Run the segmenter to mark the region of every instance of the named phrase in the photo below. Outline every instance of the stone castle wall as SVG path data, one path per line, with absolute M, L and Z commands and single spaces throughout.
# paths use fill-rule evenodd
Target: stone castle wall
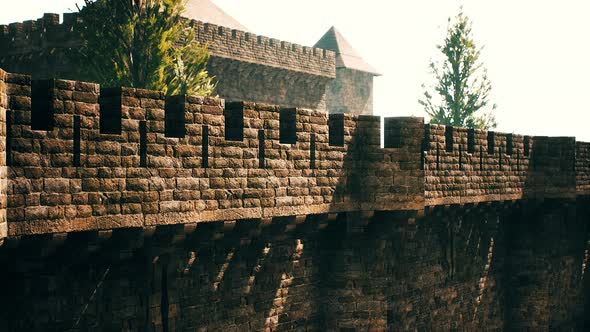
M 427 125 L 424 145 L 426 205 L 468 203 L 527 198 L 576 197 L 577 177 L 582 187 L 587 171 L 583 165 L 587 165 L 587 157 L 576 159 L 576 146 L 583 147 L 585 143 L 576 142 L 574 137 L 552 137 L 526 136 L 471 129 L 447 127 L 440 125 Z
M 0 72 L 0 104 L 6 120 L 0 124 L 6 180 L 0 182 L 5 202 L 7 236 L 0 250 L 0 283 L 6 286 L 0 294 L 0 325 L 7 331 L 37 330 L 54 331 L 141 331 L 222 330 L 226 331 L 503 330 L 586 330 L 590 323 L 590 278 L 588 274 L 590 215 L 586 193 L 589 168 L 588 145 L 571 138 L 532 137 L 423 124 L 421 117 L 385 118 L 385 147 L 380 147 L 380 117 L 330 114 L 325 111 L 191 96 L 166 97 L 160 92 L 126 88 L 102 88 L 97 84 L 63 80 L 31 80 L 30 76 Z
M 397 119 L 396 126 L 405 128 L 405 146 L 393 149 L 380 149 L 380 118 L 371 116 L 329 115 L 324 111 L 279 108 L 275 106 L 245 102 L 227 103 L 220 99 L 195 97 L 165 97 L 159 92 L 135 89 L 102 89 L 95 84 L 61 80 L 32 81 L 25 75 L 6 74 L 9 125 L 7 142 L 9 146 L 8 215 L 11 236 L 126 227 L 141 227 L 192 222 L 242 219 L 361 210 L 390 209 L 418 209 L 423 206 L 423 189 L 421 173 L 419 143 L 423 128 L 422 118 Z
M 40 20 L 0 26 L 0 67 L 17 73 L 33 73 L 34 77 L 0 71 L 0 242 L 0 285 L 0 329 L 8 331 L 341 331 L 460 330 L 587 330 L 590 326 L 590 213 L 588 195 L 590 188 L 590 144 L 567 137 L 525 136 L 424 124 L 420 117 L 385 118 L 384 147 L 380 147 L 381 127 L 380 117 L 325 112 L 368 113 L 372 93 L 350 87 L 371 86 L 372 78 L 343 68 L 336 71 L 334 53 L 193 21 L 200 42 L 207 43 L 212 55 L 208 71 L 219 78 L 218 94 L 228 100 L 187 96 L 165 97 L 161 92 L 126 88 L 108 88 L 85 82 L 40 78 L 76 78 L 63 50 L 78 46 L 76 15 L 47 14 Z
M 124 88 L 100 88 L 97 84 L 63 80 L 31 80 L 30 76 L 3 73 L 7 107 L 5 124 L 7 172 L 6 190 L 8 236 L 15 236 L 130 227 L 151 227 L 160 225 L 357 211 L 423 210 L 425 206 L 550 198 L 572 199 L 584 193 L 590 159 L 584 154 L 588 145 L 571 138 L 533 137 L 423 124 L 423 118 L 385 118 L 385 147 L 380 148 L 380 121 L 379 117 L 332 114 L 322 111 L 245 102 L 225 102 L 221 99 L 184 96 L 165 97 L 161 92 Z
M 13 23 L 9 25 L 0 25 L 0 67 L 15 73 L 33 74 L 40 78 L 71 77 L 75 74 L 69 60 L 65 55 L 65 49 L 78 46 L 80 41 L 75 32 L 76 16 L 72 14 L 64 14 L 61 25 L 58 14 L 45 14 L 41 19 Z
M 214 94 L 227 100 L 250 100 L 278 105 L 285 107 L 303 107 L 321 110 L 326 109 L 326 85 L 333 80 L 327 77 L 312 76 L 302 72 L 282 70 L 275 68 L 252 63 L 247 63 L 227 58 L 217 57 L 211 57 L 208 63 L 208 70 L 211 75 L 216 77 L 217 83 Z

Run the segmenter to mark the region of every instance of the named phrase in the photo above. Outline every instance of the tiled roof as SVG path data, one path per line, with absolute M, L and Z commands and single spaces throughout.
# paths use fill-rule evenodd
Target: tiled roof
M 381 75 L 377 70 L 363 60 L 361 56 L 357 53 L 347 40 L 332 26 L 314 46 L 320 48 L 334 51 L 336 54 L 336 64 L 337 68 L 345 68 L 357 70 L 373 74 L 377 76 Z
M 221 9 L 210 0 L 188 0 L 185 4 L 185 11 L 182 16 L 191 19 L 226 27 L 243 31 L 250 32 L 247 28 Z

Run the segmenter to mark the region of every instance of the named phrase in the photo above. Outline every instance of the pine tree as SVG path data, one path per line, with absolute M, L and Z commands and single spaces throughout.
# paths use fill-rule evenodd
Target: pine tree
M 182 18 L 181 14 L 184 9 L 182 0 L 85 0 L 85 6 L 79 10 L 80 23 L 78 29 L 82 42 L 81 47 L 72 50 L 72 58 L 82 78 L 100 83 L 105 86 L 122 86 L 160 90 L 168 95 L 179 94 L 190 94 L 211 95 L 214 89 L 213 77 L 209 77 L 206 67 L 209 56 L 206 46 L 201 45 L 196 41 L 194 32 L 188 20 Z
M 436 47 L 441 51 L 444 60 L 440 62 L 431 61 L 430 68 L 437 82 L 429 89 L 422 85 L 424 92 L 423 97 L 419 102 L 430 117 L 430 122 L 434 124 L 485 129 L 495 128 L 497 124 L 493 112 L 496 108 L 496 104 L 490 105 L 489 98 L 491 90 L 491 84 L 487 75 L 487 71 L 479 61 L 480 51 L 475 45 L 472 35 L 472 25 L 468 17 L 460 12 L 453 22 L 449 17 L 449 25 L 446 37 L 443 44 Z

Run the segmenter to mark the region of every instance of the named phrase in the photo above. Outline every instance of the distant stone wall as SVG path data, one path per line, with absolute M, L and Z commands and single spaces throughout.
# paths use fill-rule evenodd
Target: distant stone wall
M 311 47 L 307 47 L 254 34 L 193 20 L 192 24 L 197 33 L 197 37 L 200 43 L 207 44 L 213 56 L 228 58 L 248 63 L 253 63 L 276 68 L 305 73 L 316 76 L 335 78 L 335 52 Z
M 215 94 L 227 100 L 246 100 L 292 107 L 304 107 L 324 110 L 326 106 L 325 94 L 327 84 L 335 78 L 335 54 L 331 51 L 304 46 L 197 21 L 191 21 L 199 42 L 207 46 L 212 55 L 207 69 L 219 82 Z M 81 40 L 76 32 L 80 23 L 76 13 L 66 13 L 61 24 L 58 14 L 46 14 L 40 19 L 0 26 L 0 68 L 16 73 L 31 74 L 38 79 L 48 79 L 57 78 L 85 80 L 71 64 L 66 54 L 68 48 L 78 48 Z
M 326 91 L 326 97 L 329 113 L 347 113 L 361 115 L 373 115 L 373 74 L 358 71 L 345 68 L 338 68 L 336 71 L 336 79 L 329 84 Z
M 331 78 L 314 76 L 299 72 L 280 69 L 252 63 L 240 62 L 232 59 L 219 57 L 211 57 L 208 66 L 209 74 L 217 78 L 217 86 L 214 94 L 229 101 L 248 100 L 269 103 L 286 107 L 301 107 L 322 110 L 326 110 L 326 87 L 332 80 Z
M 78 47 L 80 41 L 75 29 L 78 17 L 74 14 L 65 13 L 61 25 L 58 14 L 46 14 L 40 19 L 14 23 L 8 25 L 0 25 L 0 68 L 16 73 L 31 74 L 38 78 L 73 78 L 77 74 L 65 54 L 65 50 L 71 47 Z
M 161 92 L 127 88 L 101 88 L 98 84 L 64 80 L 41 80 L 0 70 L 0 158 L 0 284 L 0 326 L 7 331 L 43 330 L 48 331 L 247 331 L 550 330 L 582 331 L 590 329 L 590 205 L 589 198 L 590 146 L 571 137 L 525 136 L 424 124 L 422 118 L 407 117 L 385 118 L 384 147 L 380 147 L 381 118 L 367 115 L 327 114 L 322 89 L 330 76 L 320 71 L 328 55 L 244 34 L 203 25 L 204 33 L 231 52 L 239 44 L 256 49 L 250 63 L 214 57 L 210 66 L 235 78 L 219 85 L 228 95 L 245 96 L 244 85 L 251 84 L 257 99 L 266 96 L 279 105 L 188 96 L 165 97 Z M 18 50 L 19 45 L 43 45 L 29 53 L 0 56 L 0 60 L 24 67 L 53 61 L 54 47 L 73 18 L 69 16 L 61 26 L 51 14 L 34 27 L 33 22 L 1 28 L 3 41 Z M 275 70 L 274 63 L 258 64 L 274 52 L 295 62 Z M 305 56 L 316 57 L 313 73 L 295 70 Z M 284 107 L 308 104 L 312 109 Z M 29 38 L 45 38 L 41 44 Z
M 191 96 L 165 97 L 161 92 L 127 88 L 102 88 L 95 83 L 61 80 L 31 80 L 30 76 L 0 72 L 0 100 L 6 109 L 6 122 L 0 122 L 0 133 L 5 133 L 6 187 L 6 237 L 0 251 L 0 283 L 11 286 L 0 292 L 0 325 L 7 331 L 36 330 L 60 331 L 115 330 L 133 331 L 232 330 L 315 330 L 338 331 L 367 330 L 478 330 L 485 329 L 586 330 L 590 315 L 589 257 L 590 211 L 585 191 L 587 166 L 586 145 L 571 138 L 531 137 L 424 124 L 422 117 L 385 118 L 384 147 L 380 147 L 381 118 L 367 115 L 329 114 L 325 111 Z

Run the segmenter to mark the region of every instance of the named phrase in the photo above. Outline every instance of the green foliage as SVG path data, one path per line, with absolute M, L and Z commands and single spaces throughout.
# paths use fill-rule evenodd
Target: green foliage
M 196 41 L 195 30 L 189 26 L 183 30 L 184 43 L 170 50 L 170 56 L 166 58 L 161 68 L 160 79 L 155 86 L 156 89 L 166 91 L 168 95 L 184 94 L 195 95 L 211 95 L 215 87 L 213 80 L 208 74 L 206 67 L 210 54 L 205 47 L 199 47 L 199 43 Z
M 73 61 L 78 62 L 79 74 L 85 79 L 95 81 L 105 86 L 122 86 L 160 90 L 164 91 L 167 95 L 180 94 L 190 94 L 211 95 L 214 89 L 213 77 L 209 77 L 205 67 L 210 56 L 205 46 L 199 45 L 188 21 L 180 17 L 183 10 L 183 0 L 85 0 L 85 6 L 78 12 L 82 21 L 78 29 L 83 41 L 81 47 L 73 51 Z
M 479 62 L 480 50 L 476 46 L 473 39 L 470 20 L 461 11 L 453 23 L 449 17 L 449 25 L 446 37 L 443 44 L 436 47 L 441 51 L 444 59 L 442 63 L 431 61 L 430 67 L 436 82 L 429 90 L 423 85 L 424 93 L 423 97 L 419 102 L 431 118 L 430 123 L 485 129 L 495 128 L 497 124 L 493 112 L 496 108 L 496 104 L 489 106 L 489 97 L 491 90 L 491 84 L 487 76 L 487 71 Z

